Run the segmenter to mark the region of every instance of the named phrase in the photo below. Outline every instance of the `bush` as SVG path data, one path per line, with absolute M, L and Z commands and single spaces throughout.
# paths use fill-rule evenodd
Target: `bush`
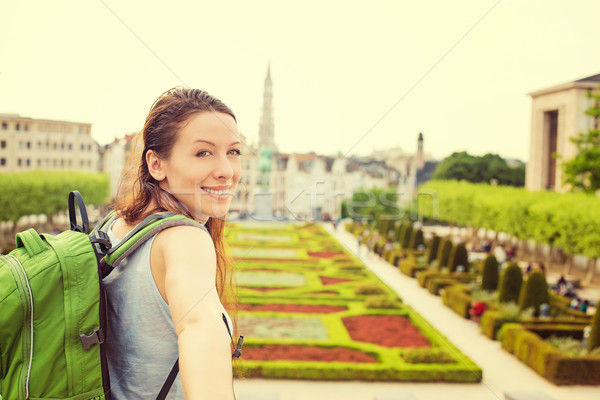
M 472 300 L 472 298 L 469 294 L 467 289 L 462 285 L 453 285 L 444 289 L 442 296 L 442 302 L 454 311 L 459 315 L 464 318 L 469 318 L 469 312 Z
M 451 252 L 447 261 L 447 266 L 450 272 L 456 272 L 457 266 L 461 265 L 465 267 L 464 272 L 467 272 L 469 267 L 468 258 L 468 254 L 464 243 L 461 243 L 453 247 Z
M 484 262 L 482 273 L 482 282 L 481 286 L 483 290 L 490 291 L 496 291 L 498 286 L 499 274 L 498 263 L 496 258 L 492 255 L 488 255 Z
M 368 295 L 381 294 L 385 294 L 385 290 L 378 285 L 365 283 L 366 284 L 361 284 L 356 286 L 353 292 L 357 295 Z
M 515 263 L 509 263 L 501 276 L 498 289 L 499 292 L 498 299 L 500 303 L 510 303 L 508 302 L 518 303 L 519 295 L 521 289 L 523 277 L 521 268 Z
M 439 245 L 437 257 L 437 266 L 439 270 L 446 266 L 450 253 L 452 249 L 452 241 L 448 239 L 442 239 Z
M 418 230 L 413 231 L 410 239 L 409 248 L 412 249 L 417 249 L 422 245 L 424 244 L 424 240 L 423 231 L 420 229 L 416 229 Z
M 541 271 L 533 271 L 529 276 L 521 290 L 519 297 L 519 309 L 522 311 L 533 306 L 535 316 L 539 316 L 539 308 L 541 304 L 549 304 L 549 300 L 548 287 L 544 273 Z
M 413 229 L 412 224 L 408 224 L 404 232 L 404 237 L 403 235 L 402 240 L 400 243 L 403 249 L 409 249 L 410 247 L 410 243 L 413 232 Z
M 454 363 L 455 361 L 446 351 L 439 349 L 430 349 L 416 348 L 412 348 L 407 350 L 402 354 L 402 358 L 408 363 L 415 364 L 433 364 Z
M 595 348 L 600 347 L 600 299 L 596 307 L 596 311 L 593 317 L 591 325 L 592 329 L 590 335 L 588 339 L 588 352 L 592 352 Z
M 364 300 L 364 304 L 366 308 L 371 309 L 398 309 L 402 308 L 402 304 L 401 300 L 396 298 L 392 298 L 386 295 L 373 295 L 368 297 Z
M 438 249 L 440 245 L 440 237 L 436 235 L 435 234 L 429 243 L 429 246 L 427 254 L 427 263 L 428 265 L 437 258 L 438 250 Z

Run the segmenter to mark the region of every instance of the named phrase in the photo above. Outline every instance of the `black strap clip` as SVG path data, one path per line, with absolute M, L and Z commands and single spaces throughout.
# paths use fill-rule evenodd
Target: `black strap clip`
M 244 338 L 245 337 L 241 336 L 239 338 L 234 352 L 233 355 L 234 358 L 239 358 L 242 354 L 242 349 Z
M 93 344 L 100 344 L 104 343 L 104 334 L 102 330 L 100 329 L 96 329 L 89 335 L 80 334 L 80 339 L 82 343 L 84 350 L 89 350 Z

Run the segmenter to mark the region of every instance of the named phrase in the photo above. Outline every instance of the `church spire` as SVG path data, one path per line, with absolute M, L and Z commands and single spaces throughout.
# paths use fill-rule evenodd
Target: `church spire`
M 266 77 L 264 83 L 262 114 L 259 127 L 259 148 L 268 147 L 274 152 L 278 151 L 274 142 L 274 125 L 272 109 L 272 83 L 270 65 L 270 60 L 269 62 Z

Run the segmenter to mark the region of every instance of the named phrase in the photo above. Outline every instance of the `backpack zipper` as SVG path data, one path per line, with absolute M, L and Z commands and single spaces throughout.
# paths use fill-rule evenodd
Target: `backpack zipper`
M 25 382 L 22 387 L 24 387 L 24 397 L 25 399 L 29 398 L 29 383 L 33 354 L 33 325 L 34 317 L 33 298 L 31 289 L 27 275 L 24 268 L 17 258 L 11 255 L 5 255 L 4 257 L 8 262 L 8 264 L 11 268 L 20 293 L 24 295 L 26 299 L 25 306 L 26 306 L 24 322 L 24 326 L 25 334 L 23 338 L 24 340 L 24 349 L 29 349 L 29 358 L 25 357 L 25 365 L 27 368 L 27 372 L 25 376 L 20 379 Z M 29 323 L 25 320 L 29 317 Z

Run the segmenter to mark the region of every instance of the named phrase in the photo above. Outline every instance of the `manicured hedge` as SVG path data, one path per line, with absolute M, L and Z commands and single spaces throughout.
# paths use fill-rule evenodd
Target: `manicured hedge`
M 502 347 L 513 354 L 543 377 L 556 384 L 561 385 L 573 384 L 580 385 L 600 385 L 600 356 L 569 357 L 521 324 L 507 323 L 502 328 L 499 334 L 502 338 Z

